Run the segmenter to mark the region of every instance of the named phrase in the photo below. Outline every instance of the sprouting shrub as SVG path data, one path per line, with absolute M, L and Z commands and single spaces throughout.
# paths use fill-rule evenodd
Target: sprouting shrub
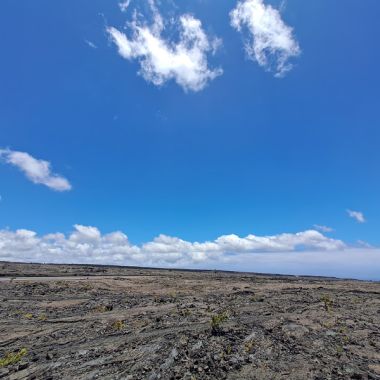
M 220 333 L 221 329 L 221 325 L 228 319 L 228 315 L 227 312 L 223 312 L 212 316 L 211 319 L 211 325 L 212 333 L 215 334 Z
M 82 284 L 80 289 L 81 291 L 85 291 L 93 289 L 93 286 L 91 284 L 87 283 L 83 284 Z
M 108 312 L 113 310 L 113 306 L 111 305 L 101 305 L 97 306 L 94 310 L 96 312 L 101 313 Z
M 253 339 L 249 339 L 251 340 L 246 341 L 244 345 L 244 349 L 246 353 L 248 353 L 252 352 L 252 351 L 254 347 L 255 343 Z
M 56 281 L 55 284 L 58 287 L 68 288 L 69 286 L 69 284 L 67 282 L 59 280 L 60 281 Z
M 336 348 L 337 355 L 340 356 L 343 354 L 344 350 L 344 348 L 340 345 L 339 344 Z
M 262 296 L 255 295 L 250 298 L 252 302 L 264 302 L 264 297 Z
M 8 366 L 16 363 L 20 361 L 22 357 L 26 355 L 27 353 L 27 349 L 25 348 L 23 348 L 18 351 L 19 352 L 9 353 L 4 356 L 6 357 L 0 358 L 0 368 Z
M 187 317 L 191 315 L 191 311 L 187 308 L 186 308 L 179 310 L 179 315 L 183 317 Z
M 339 329 L 339 333 L 344 335 L 345 334 L 347 333 L 347 327 L 345 326 L 341 326 Z
M 324 303 L 324 307 L 326 311 L 330 312 L 332 309 L 333 304 L 333 300 L 331 299 L 329 295 L 325 295 L 321 297 L 321 301 Z
M 169 295 L 175 302 L 177 298 L 177 293 L 174 291 L 173 291 L 169 293 Z
M 125 321 L 119 320 L 115 321 L 112 325 L 113 329 L 118 330 L 118 331 L 123 330 L 126 326 L 124 322 Z
M 322 320 L 321 325 L 326 328 L 329 329 L 333 328 L 337 324 L 336 320 L 334 321 L 325 321 L 327 322 L 323 321 Z
M 43 313 L 39 315 L 38 318 L 39 321 L 46 321 L 47 319 L 47 317 L 45 313 Z
M 23 313 L 23 317 L 26 319 L 30 319 L 29 320 L 33 318 L 33 314 L 31 313 L 25 313 L 24 315 Z

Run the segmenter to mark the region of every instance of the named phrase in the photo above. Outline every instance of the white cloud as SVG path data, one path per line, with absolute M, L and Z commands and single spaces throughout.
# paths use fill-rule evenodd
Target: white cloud
M 139 246 L 131 244 L 127 236 L 119 231 L 104 235 L 95 227 L 75 225 L 74 230 L 68 237 L 60 233 L 46 235 L 39 238 L 34 231 L 18 230 L 14 232 L 7 230 L 0 230 L 0 260 L 23 258 L 25 260 L 33 260 L 43 257 L 43 261 L 62 262 L 70 262 L 133 263 L 143 265 L 191 265 L 195 263 L 203 263 L 222 260 L 243 254 L 251 254 L 263 252 L 293 252 L 305 250 L 318 250 L 327 251 L 343 249 L 347 247 L 342 241 L 329 238 L 316 231 L 311 230 L 293 234 L 282 234 L 270 236 L 257 236 L 252 234 L 242 238 L 236 235 L 224 235 L 213 241 L 199 242 L 188 242 L 176 237 L 160 235 L 152 240 Z
M 126 0 L 120 3 L 119 4 L 120 10 L 123 12 L 127 11 L 128 8 L 130 4 L 131 0 Z
M 87 45 L 93 49 L 97 49 L 98 48 L 97 45 L 96 45 L 91 41 L 85 39 L 84 41 Z
M 366 221 L 366 220 L 363 213 L 359 211 L 355 211 L 351 210 L 348 209 L 347 212 L 348 216 L 354 219 L 359 223 L 365 223 Z
M 124 233 L 119 231 L 103 235 L 97 227 L 75 225 L 72 233 L 67 236 L 61 233 L 57 233 L 38 236 L 35 232 L 27 230 L 0 230 L 0 261 L 19 261 L 34 262 L 107 264 L 209 269 L 220 269 L 274 273 L 307 274 L 379 279 L 380 267 L 380 250 L 366 247 L 358 248 L 350 247 L 340 240 L 328 238 L 319 232 L 312 230 L 292 234 L 288 233 L 270 236 L 249 235 L 245 237 L 234 235 L 224 235 L 212 241 L 198 242 L 189 242 L 176 237 L 161 235 L 146 243 L 139 245 L 132 244 Z
M 245 45 L 246 51 L 251 59 L 255 60 L 261 66 L 270 71 L 274 70 L 276 77 L 281 77 L 292 68 L 292 64 L 288 62 L 290 58 L 299 55 L 301 51 L 298 43 L 293 36 L 293 29 L 284 23 L 278 10 L 274 9 L 271 5 L 265 5 L 262 0 L 243 0 L 238 2 L 237 7 L 230 12 L 231 24 L 237 31 L 242 31 L 243 27 L 247 28 L 249 32 L 249 37 Z
M 38 184 L 42 184 L 56 191 L 64 191 L 71 190 L 71 185 L 67 179 L 61 176 L 51 172 L 51 165 L 48 161 L 37 159 L 25 152 L 14 151 L 7 149 L 0 149 L 0 160 L 1 160 L 20 169 L 26 176 L 29 179 L 34 183 Z
M 367 242 L 362 240 L 358 240 L 357 243 L 359 247 L 370 248 L 375 248 L 372 245 Z
M 327 226 L 315 224 L 313 227 L 317 230 L 321 232 L 326 233 L 332 232 L 335 230 L 332 228 Z
M 167 25 L 156 8 L 153 0 L 150 3 L 153 16 L 153 22 L 150 26 L 145 22 L 139 21 L 136 12 L 132 21 L 128 23 L 127 27 L 130 37 L 114 27 L 106 28 L 109 35 L 118 48 L 119 55 L 128 60 L 136 59 L 140 64 L 140 73 L 144 79 L 158 86 L 162 85 L 169 80 L 173 80 L 186 91 L 200 91 L 212 80 L 223 73 L 220 68 L 210 69 L 208 65 L 208 53 L 214 53 L 219 44 L 219 40 L 210 38 L 205 33 L 199 20 L 188 14 L 181 15 L 174 23 L 179 29 L 179 38 L 177 42 L 167 39 L 163 35 Z

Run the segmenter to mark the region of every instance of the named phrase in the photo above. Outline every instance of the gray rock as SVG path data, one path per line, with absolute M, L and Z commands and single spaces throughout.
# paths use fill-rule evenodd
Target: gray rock
M 0 378 L 2 378 L 8 375 L 9 374 L 9 370 L 6 368 L 0 368 Z
M 18 365 L 17 370 L 20 371 L 25 369 L 28 368 L 29 364 L 28 362 L 20 362 Z
M 284 325 L 282 328 L 282 329 L 287 335 L 298 338 L 303 336 L 308 333 L 309 333 L 309 330 L 305 327 L 304 326 L 293 323 L 289 323 L 291 324 Z
M 201 341 L 199 341 L 193 345 L 191 349 L 191 351 L 195 352 L 200 350 L 203 346 L 203 342 Z
M 167 369 L 171 367 L 174 363 L 174 362 L 178 357 L 179 354 L 176 348 L 173 348 L 169 356 L 166 360 L 161 366 L 162 369 Z

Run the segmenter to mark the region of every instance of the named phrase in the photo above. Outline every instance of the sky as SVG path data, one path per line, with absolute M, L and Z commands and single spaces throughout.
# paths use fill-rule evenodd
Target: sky
M 329 1 L 210 0 L 178 1 L 171 0 L 117 1 L 102 0 L 53 2 L 46 0 L 36 2 L 3 0 L 0 16 L 1 53 L 0 68 L 0 260 L 51 262 L 85 262 L 109 264 L 241 270 L 275 273 L 310 274 L 380 280 L 380 148 L 379 45 L 380 25 L 377 18 L 380 6 L 377 0 L 333 2 Z

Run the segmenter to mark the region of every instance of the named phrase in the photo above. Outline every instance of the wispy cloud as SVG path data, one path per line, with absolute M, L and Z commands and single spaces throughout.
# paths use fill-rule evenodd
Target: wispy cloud
M 119 4 L 120 10 L 123 12 L 127 11 L 128 8 L 130 4 L 131 0 L 126 0 L 120 3 Z
M 327 226 L 315 224 L 313 227 L 317 230 L 322 232 L 325 233 L 333 232 L 335 230 L 332 228 Z
M 294 37 L 292 28 L 285 24 L 282 19 L 279 11 L 270 5 L 265 5 L 262 0 L 243 0 L 238 2 L 236 8 L 232 10 L 230 14 L 232 26 L 239 31 L 243 31 L 243 27 L 248 30 L 248 37 L 245 46 L 246 51 L 249 57 L 267 70 L 275 72 L 275 76 L 281 77 L 292 68 L 292 64 L 289 63 L 289 59 L 299 55 L 301 51 L 298 43 Z
M 163 33 L 167 27 L 153 0 L 150 3 L 154 21 L 150 25 L 145 21 L 140 21 L 135 13 L 132 21 L 127 24 L 128 36 L 114 27 L 106 28 L 109 35 L 118 48 L 119 55 L 128 60 L 136 59 L 140 64 L 140 73 L 144 79 L 158 86 L 162 85 L 169 80 L 173 80 L 186 91 L 200 91 L 212 80 L 223 73 L 220 68 L 210 69 L 208 63 L 208 53 L 214 53 L 220 43 L 218 39 L 208 37 L 204 31 L 200 21 L 191 15 L 187 14 L 182 15 L 174 21 L 174 25 L 179 31 L 179 37 L 176 42 L 164 37 Z
M 25 152 L 14 151 L 9 149 L 0 149 L 0 160 L 16 167 L 24 173 L 27 178 L 36 184 L 42 184 L 56 191 L 66 191 L 71 190 L 72 186 L 66 178 L 52 172 L 50 162 L 36 158 Z
M 97 49 L 98 48 L 97 45 L 96 45 L 92 42 L 88 40 L 85 39 L 84 42 L 90 47 L 94 49 Z
M 362 240 L 358 240 L 357 243 L 359 247 L 370 248 L 375 248 L 372 245 L 367 242 Z
M 366 220 L 363 213 L 359 211 L 355 211 L 348 209 L 347 212 L 348 216 L 354 219 L 359 223 L 365 223 L 366 221 Z

